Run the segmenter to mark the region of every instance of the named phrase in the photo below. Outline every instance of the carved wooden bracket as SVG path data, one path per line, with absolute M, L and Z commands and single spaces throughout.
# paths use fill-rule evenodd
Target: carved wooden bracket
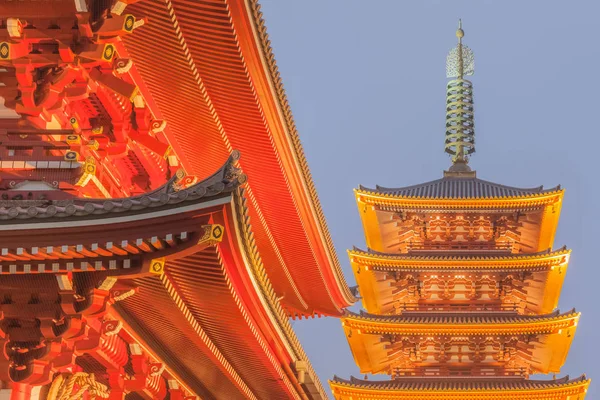
M 111 304 L 112 304 L 133 288 L 117 284 L 116 278 L 110 277 L 104 278 L 97 287 L 77 289 L 68 275 L 56 275 L 57 289 L 53 292 L 46 287 L 41 301 L 37 288 L 8 294 L 8 303 L 0 305 L 0 336 L 4 344 L 4 355 L 8 361 L 8 376 L 12 381 L 34 385 L 45 385 L 51 381 L 53 373 L 74 365 L 75 359 L 79 355 L 90 354 L 109 369 L 120 369 L 127 361 L 127 351 L 124 342 L 114 335 L 120 329 L 118 321 L 103 320 Z

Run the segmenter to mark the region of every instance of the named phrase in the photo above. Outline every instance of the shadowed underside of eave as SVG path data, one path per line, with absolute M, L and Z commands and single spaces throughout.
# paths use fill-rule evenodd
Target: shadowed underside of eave
M 218 268 L 218 261 L 213 249 L 179 261 L 176 265 L 170 263 L 170 278 L 149 277 L 135 280 L 140 287 L 139 293 L 123 302 L 118 309 L 121 315 L 167 364 L 174 371 L 199 395 L 207 399 L 289 399 L 289 389 L 275 370 L 264 349 L 259 346 L 249 326 L 241 315 L 234 299 L 228 291 L 226 280 Z M 187 311 L 178 306 L 170 292 L 175 291 Z

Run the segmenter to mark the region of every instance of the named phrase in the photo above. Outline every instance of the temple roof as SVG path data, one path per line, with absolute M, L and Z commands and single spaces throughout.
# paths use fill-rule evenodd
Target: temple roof
M 393 380 L 373 381 L 359 379 L 352 376 L 349 380 L 343 379 L 336 376 L 329 382 L 339 385 L 379 390 L 406 390 L 411 391 L 436 390 L 524 390 L 554 388 L 581 383 L 589 382 L 585 374 L 571 380 L 568 375 L 561 378 L 549 380 L 533 380 L 522 377 L 507 376 L 485 377 L 468 376 L 462 377 L 441 377 L 437 376 L 427 377 L 410 377 L 408 376 Z
M 415 185 L 397 188 L 389 188 L 376 185 L 375 189 L 359 186 L 359 190 L 363 191 L 396 196 L 400 197 L 419 198 L 431 198 L 435 199 L 450 198 L 464 199 L 487 198 L 502 198 L 525 197 L 557 192 L 561 189 L 560 185 L 549 189 L 545 189 L 541 186 L 534 188 L 520 188 L 502 185 L 480 179 L 473 177 L 458 177 L 446 176 L 440 179 Z
M 249 218 L 260 223 L 253 224 L 258 247 L 276 291 L 289 314 L 300 317 L 316 314 L 341 315 L 343 309 L 356 301 L 347 284 L 338 261 L 277 68 L 258 1 L 216 0 L 200 6 L 183 0 L 168 3 L 152 1 L 135 2 L 126 8 L 134 15 L 153 16 L 146 29 L 141 29 L 118 45 L 119 55 L 133 59 L 138 84 L 145 98 L 168 124 L 165 131 L 186 172 L 202 178 L 215 170 L 232 148 L 239 149 L 245 156 L 240 166 L 250 179 L 246 186 L 251 199 Z M 161 57 L 149 50 L 149 44 L 160 51 Z
M 346 311 L 346 318 L 368 322 L 396 324 L 454 324 L 459 325 L 504 324 L 526 324 L 540 322 L 553 322 L 565 319 L 579 316 L 580 315 L 574 309 L 562 314 L 557 310 L 551 314 L 539 315 L 522 315 L 515 312 L 503 311 L 488 311 L 448 312 L 428 311 L 424 312 L 414 311 L 405 311 L 401 314 L 395 315 L 379 315 L 367 313 L 362 311 L 358 314 L 350 311 Z
M 327 397 L 295 334 L 265 271 L 256 243 L 248 213 L 248 202 L 242 185 L 247 179 L 236 166 L 240 154 L 235 150 L 224 165 L 211 177 L 185 188 L 185 178 L 175 177 L 161 188 L 140 197 L 124 199 L 75 199 L 73 204 L 84 205 L 70 216 L 60 214 L 60 222 L 56 218 L 29 220 L 15 230 L 12 221 L 0 221 L 0 235 L 3 246 L 0 257 L 0 274 L 4 282 L 19 282 L 24 287 L 41 278 L 54 283 L 54 274 L 72 273 L 79 279 L 95 282 L 99 272 L 122 277 L 140 291 L 134 297 L 114 307 L 116 319 L 125 319 L 125 330 L 148 348 L 200 398 L 219 398 L 300 398 L 303 392 L 316 400 Z M 162 274 L 151 271 L 150 265 L 168 255 Z M 98 219 L 86 204 L 114 204 L 114 210 L 102 206 Z M 305 373 L 303 385 L 297 384 L 297 376 L 284 370 L 282 366 Z M 89 229 L 93 221 L 102 226 Z M 129 207 L 121 207 L 125 201 L 131 202 Z M 14 204 L 21 200 L 8 200 Z M 0 359 L 0 374 L 3 366 Z
M 0 221 L 9 221 L 13 223 L 34 218 L 46 220 L 60 218 L 75 218 L 83 216 L 91 217 L 112 214 L 121 214 L 125 212 L 141 212 L 146 209 L 154 209 L 158 207 L 176 206 L 180 203 L 207 199 L 231 193 L 247 180 L 246 176 L 235 166 L 240 156 L 240 152 L 234 151 L 223 166 L 211 176 L 191 186 L 177 190 L 175 186 L 178 179 L 176 175 L 164 185 L 153 191 L 140 195 L 126 198 L 114 199 L 92 199 L 78 198 L 66 200 L 6 200 L 0 202 Z

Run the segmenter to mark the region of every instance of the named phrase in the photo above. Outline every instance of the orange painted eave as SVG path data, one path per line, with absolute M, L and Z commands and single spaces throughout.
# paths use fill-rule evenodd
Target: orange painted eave
M 282 165 L 287 181 L 291 199 L 295 204 L 316 259 L 317 263 L 330 295 L 337 308 L 345 308 L 357 300 L 350 295 L 330 239 L 329 234 L 306 162 L 296 134 L 286 102 L 282 87 L 276 88 L 277 82 L 272 81 L 279 76 L 275 64 L 269 64 L 267 59 L 272 59 L 260 8 L 256 0 L 229 0 L 233 24 L 238 34 L 239 45 L 265 119 L 273 140 L 274 148 Z

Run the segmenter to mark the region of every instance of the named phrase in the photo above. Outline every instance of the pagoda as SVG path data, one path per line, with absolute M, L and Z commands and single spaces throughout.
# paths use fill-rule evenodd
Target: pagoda
M 506 186 L 479 179 L 468 164 L 468 158 L 475 150 L 473 103 L 473 84 L 464 77 L 474 73 L 473 52 L 461 42 L 465 32 L 460 25 L 457 31 L 458 45 L 449 54 L 447 60 L 447 84 L 445 149 L 452 157 L 452 164 L 441 179 L 403 188 L 357 188 L 355 195 L 365 234 L 367 250 L 351 249 L 349 256 L 365 310 L 358 313 L 348 312 L 341 318 L 344 332 L 361 373 L 390 375 L 390 380 L 344 379 L 336 377 L 329 383 L 337 400 L 398 399 L 507 399 L 582 400 L 591 381 L 585 377 L 530 380 L 532 374 L 559 373 L 566 359 L 580 316 L 575 310 L 561 312 L 556 309 L 571 253 L 566 247 L 552 250 L 564 192 L 560 187 L 548 189 L 541 187 L 524 189 Z
M 328 397 L 291 326 L 289 319 L 339 315 L 357 300 L 344 279 L 333 248 L 274 59 L 257 0 L 18 0 L 0 0 L 0 327 L 0 399 L 65 400 L 94 399 L 320 400 Z

